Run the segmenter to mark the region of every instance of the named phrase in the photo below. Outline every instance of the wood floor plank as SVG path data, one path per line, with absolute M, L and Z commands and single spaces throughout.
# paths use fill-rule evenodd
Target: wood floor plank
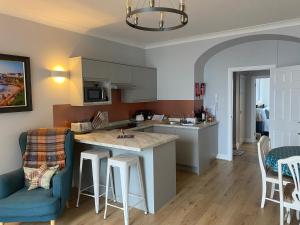
M 260 209 L 261 187 L 261 182 L 260 171 L 257 156 L 256 145 L 247 144 L 240 147 L 246 152 L 243 155 L 234 157 L 233 162 L 218 160 L 212 163 L 211 168 L 200 176 L 185 172 L 177 171 L 177 196 L 158 212 L 154 215 L 144 215 L 141 211 L 134 209 L 130 210 L 130 224 L 133 225 L 279 225 L 279 205 L 268 201 L 264 209 Z M 75 194 L 74 199 L 70 202 L 70 206 L 57 221 L 57 225 L 123 225 L 123 211 L 110 208 L 107 220 L 103 221 L 103 210 L 97 215 L 94 210 L 94 204 L 92 199 L 83 197 L 79 208 L 75 208 Z M 47 225 L 50 223 L 22 223 L 22 225 Z M 298 224 L 293 215 L 291 225 Z M 103 200 L 100 201 L 101 207 L 103 207 Z M 12 223 L 8 225 L 16 225 Z

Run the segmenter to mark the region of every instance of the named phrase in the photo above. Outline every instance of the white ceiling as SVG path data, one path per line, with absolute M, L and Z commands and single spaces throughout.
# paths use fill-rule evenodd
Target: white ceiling
M 129 27 L 125 23 L 124 19 L 125 11 L 125 0 L 0 0 L 0 13 L 18 17 L 29 20 L 48 25 L 94 36 L 145 47 L 151 45 L 176 39 L 188 38 L 197 35 L 204 35 L 219 32 L 272 23 L 285 20 L 300 18 L 300 0 L 186 0 L 187 4 L 187 11 L 189 15 L 189 22 L 187 26 L 179 30 L 166 32 L 153 32 L 139 31 Z M 160 0 L 166 2 L 170 0 Z M 171 0 L 175 2 L 180 0 Z

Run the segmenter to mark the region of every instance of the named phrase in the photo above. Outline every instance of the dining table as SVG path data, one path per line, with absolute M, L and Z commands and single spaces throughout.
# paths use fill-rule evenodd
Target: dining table
M 300 156 L 300 146 L 285 146 L 276 148 L 270 150 L 266 156 L 265 161 L 266 166 L 271 169 L 275 172 L 278 173 L 278 160 L 291 157 L 294 156 Z M 291 172 L 289 170 L 288 166 L 285 164 L 283 164 L 282 167 L 282 174 L 286 176 L 292 176 Z

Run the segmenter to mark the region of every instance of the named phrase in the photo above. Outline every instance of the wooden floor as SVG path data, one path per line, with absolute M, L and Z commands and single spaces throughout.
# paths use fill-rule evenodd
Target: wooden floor
M 236 156 L 232 162 L 218 160 L 214 162 L 210 170 L 199 177 L 189 173 L 178 171 L 177 176 L 177 197 L 155 215 L 144 215 L 143 212 L 133 209 L 130 212 L 130 221 L 131 225 L 249 225 L 275 225 L 279 224 L 279 207 L 274 203 L 267 202 L 264 209 L 260 209 L 261 189 L 261 181 L 256 149 L 256 145 L 243 145 L 241 149 L 245 150 L 245 154 L 241 156 Z M 74 201 L 72 202 L 70 208 L 65 211 L 62 217 L 57 221 L 57 225 L 123 225 L 123 215 L 121 211 L 109 208 L 109 217 L 105 222 L 103 219 L 103 211 L 97 215 L 94 210 L 93 200 L 84 197 L 80 208 L 74 208 Z M 21 223 L 26 224 L 42 225 L 51 223 Z M 292 225 L 298 224 L 293 214 Z M 103 200 L 101 202 L 103 207 Z

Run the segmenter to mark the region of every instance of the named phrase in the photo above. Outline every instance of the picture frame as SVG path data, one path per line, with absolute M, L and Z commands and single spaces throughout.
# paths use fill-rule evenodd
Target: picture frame
M 29 57 L 10 55 L 4 54 L 0 54 L 0 113 L 18 112 L 27 111 L 32 111 L 32 103 L 31 82 L 30 61 Z

